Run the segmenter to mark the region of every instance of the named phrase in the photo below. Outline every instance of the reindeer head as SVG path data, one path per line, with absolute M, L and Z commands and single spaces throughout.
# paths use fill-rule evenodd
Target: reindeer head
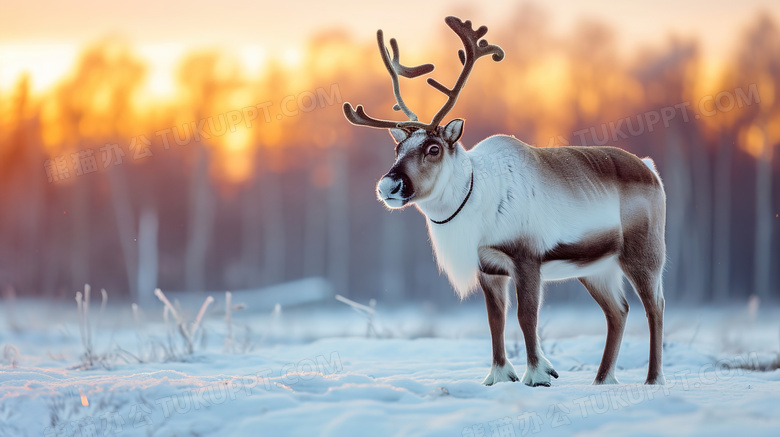
M 377 195 L 389 208 L 401 208 L 412 202 L 423 201 L 437 191 L 437 183 L 446 179 L 441 174 L 459 170 L 454 155 L 458 153 L 456 146 L 462 134 L 464 121 L 460 119 L 455 119 L 442 129 L 427 131 L 423 129 L 391 128 L 390 132 L 396 143 L 396 159 L 394 165 L 380 180 L 377 186 Z
M 396 160 L 390 171 L 383 176 L 377 186 L 377 195 L 389 208 L 401 208 L 411 203 L 422 201 L 435 194 L 448 179 L 445 175 L 459 170 L 457 160 L 460 149 L 457 145 L 463 131 L 464 120 L 460 119 L 451 120 L 443 129 L 439 124 L 454 106 L 468 78 L 476 60 L 490 53 L 495 62 L 501 61 L 505 55 L 502 49 L 481 39 L 487 32 L 486 25 L 474 30 L 470 21 L 463 22 L 459 18 L 450 16 L 445 19 L 446 24 L 461 38 L 464 48 L 457 52 L 463 68 L 455 84 L 451 89 L 432 78 L 427 78 L 427 83 L 447 96 L 447 100 L 428 124 L 418 121 L 418 116 L 406 106 L 400 94 L 399 77 L 414 78 L 430 73 L 435 69 L 431 63 L 408 68 L 400 63 L 398 46 L 395 39 L 389 39 L 393 54 L 392 59 L 384 43 L 383 32 L 378 29 L 377 38 L 380 54 L 391 77 L 396 104 L 392 108 L 397 111 L 403 111 L 410 121 L 393 121 L 376 119 L 367 115 L 361 104 L 354 108 L 347 101 L 343 107 L 346 118 L 355 125 L 389 129 L 396 144 Z

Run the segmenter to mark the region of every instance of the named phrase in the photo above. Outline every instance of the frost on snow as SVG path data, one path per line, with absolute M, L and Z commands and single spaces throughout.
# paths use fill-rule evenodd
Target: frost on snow
M 13 331 L 7 320 L 0 319 L 0 348 L 4 350 L 0 371 L 0 436 L 193 436 L 322 435 L 326 436 L 437 435 L 462 436 L 597 435 L 642 435 L 649 434 L 710 435 L 779 435 L 780 370 L 769 370 L 777 359 L 779 309 L 763 309 L 749 317 L 716 309 L 668 308 L 664 354 L 665 386 L 642 386 L 646 372 L 648 341 L 646 322 L 641 312 L 631 313 L 618 360 L 619 385 L 592 386 L 604 344 L 605 325 L 601 312 L 594 306 L 545 308 L 541 314 L 543 349 L 561 375 L 550 388 L 530 388 L 519 383 L 481 384 L 491 365 L 491 344 L 483 307 L 472 302 L 435 314 L 417 309 L 375 311 L 382 324 L 382 335 L 366 336 L 366 319 L 345 305 L 322 310 L 226 311 L 222 297 L 197 318 L 196 306 L 179 309 L 181 319 L 200 321 L 199 328 L 191 327 L 193 354 L 165 354 L 168 331 L 160 314 L 109 305 L 99 323 L 93 318 L 90 332 L 82 332 L 74 310 L 53 304 L 18 302 Z M 519 373 L 525 369 L 525 352 L 518 326 L 510 316 L 506 337 L 508 356 Z M 93 362 L 101 355 L 106 365 L 82 367 L 86 347 Z

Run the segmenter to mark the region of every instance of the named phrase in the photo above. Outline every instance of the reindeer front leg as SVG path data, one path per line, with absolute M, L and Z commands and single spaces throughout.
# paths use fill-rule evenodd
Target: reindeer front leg
M 521 260 L 515 260 L 516 271 L 513 277 L 516 287 L 519 323 L 524 335 L 527 357 L 527 367 L 521 381 L 525 384 L 533 387 L 538 386 L 551 386 L 551 376 L 557 378 L 559 376 L 550 362 L 543 354 L 537 332 L 537 326 L 538 314 L 541 301 L 541 284 L 540 263 Z
M 509 279 L 507 276 L 493 275 L 480 272 L 479 281 L 485 296 L 488 317 L 492 340 L 493 359 L 490 372 L 483 382 L 484 385 L 489 386 L 499 382 L 513 382 L 519 379 L 511 363 L 507 360 L 504 342 L 504 330 L 506 318 L 507 300 L 506 288 Z

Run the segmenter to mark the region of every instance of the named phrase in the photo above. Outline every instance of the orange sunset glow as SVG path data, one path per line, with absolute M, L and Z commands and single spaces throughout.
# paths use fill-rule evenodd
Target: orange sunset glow
M 174 287 L 243 286 L 326 272 L 329 245 L 310 248 L 319 254 L 304 262 L 289 245 L 306 232 L 353 232 L 352 227 L 383 211 L 374 203 L 372 188 L 393 155 L 387 134 L 349 125 L 342 113 L 342 103 L 363 104 L 370 115 L 398 119 L 388 76 L 376 50 L 376 28 L 398 39 L 404 64 L 436 63 L 432 77 L 448 85 L 458 76 L 458 40 L 443 23 L 443 16 L 454 13 L 489 27 L 487 41 L 502 46 L 507 55 L 501 63 L 480 60 L 451 115 L 467 119 L 464 142 L 469 147 L 492 133 L 508 133 L 536 146 L 615 145 L 654 159 L 692 194 L 703 180 L 742 177 L 755 166 L 776 176 L 780 122 L 780 9 L 775 2 L 759 1 L 626 2 L 557 0 L 541 3 L 501 0 L 478 5 L 465 2 L 422 3 L 403 0 L 386 4 L 350 1 L 271 4 L 246 0 L 216 6 L 208 2 L 136 2 L 132 6 L 79 0 L 65 4 L 52 1 L 5 4 L 0 19 L 0 162 L 5 202 L 26 213 L 4 219 L 7 233 L 18 223 L 29 230 L 13 248 L 40 241 L 42 229 L 62 237 L 41 245 L 28 256 L 45 264 L 57 259 L 57 250 L 108 263 L 103 268 L 124 272 L 112 285 L 133 294 L 135 261 L 102 260 L 90 245 L 76 241 L 89 235 L 125 258 L 134 258 L 138 249 L 125 243 L 138 237 L 141 211 L 150 210 L 160 217 L 160 281 Z M 425 120 L 431 118 L 445 98 L 421 79 L 401 81 L 405 101 Z M 65 264 L 53 267 L 47 280 L 21 271 L 19 280 L 36 291 L 84 281 L 90 270 Z M 314 213 L 334 205 L 352 205 L 357 197 L 377 208 L 350 222 L 347 213 Z M 245 269 L 283 248 L 284 261 L 267 264 L 260 273 L 247 273 Z M 698 162 L 716 162 L 722 154 L 735 162 L 732 168 L 698 170 Z M 74 222 L 50 222 L 44 211 L 55 207 Z M 97 224 L 97 214 L 133 216 Z M 212 210 L 202 224 L 192 224 L 193 216 Z M 195 229 L 211 229 L 203 241 L 193 237 Z M 251 249 L 249 240 L 263 242 L 264 249 Z M 347 282 L 345 266 L 333 268 Z M 180 259 L 184 246 L 192 260 Z M 21 263 L 11 251 L 9 264 Z
M 304 17 L 299 21 L 306 32 L 283 31 L 279 23 L 254 29 L 241 17 L 236 29 L 212 16 L 216 27 L 203 31 L 186 24 L 172 23 L 168 32 L 154 26 L 140 30 L 130 25 L 134 18 L 119 18 L 123 11 L 101 6 L 89 20 L 99 24 L 78 29 L 76 23 L 60 24 L 63 34 L 54 36 L 54 29 L 22 28 L 5 16 L 0 35 L 0 90 L 8 97 L 25 98 L 25 111 L 39 114 L 39 137 L 50 157 L 77 149 L 82 138 L 93 143 L 119 142 L 128 149 L 134 137 L 143 136 L 154 144 L 173 141 L 174 132 L 160 133 L 165 129 L 181 129 L 179 139 L 205 137 L 203 143 L 217 154 L 214 172 L 227 181 L 244 181 L 251 175 L 250 152 L 258 146 L 293 146 L 307 141 L 298 134 L 325 120 L 332 125 L 328 135 L 343 137 L 349 128 L 338 119 L 339 105 L 333 98 L 388 104 L 388 93 L 366 95 L 367 83 L 386 84 L 377 55 L 372 52 L 373 30 L 363 21 L 345 23 L 341 13 L 332 22 L 322 17 Z M 477 19 L 491 18 L 492 40 L 509 48 L 509 56 L 501 66 L 485 65 L 477 73 L 457 111 L 469 115 L 477 99 L 501 94 L 508 113 L 519 115 L 533 105 L 533 143 L 545 144 L 552 138 L 574 132 L 577 111 L 587 120 L 613 120 L 627 114 L 625 107 L 647 101 L 647 91 L 629 73 L 641 59 L 666 46 L 694 51 L 683 97 L 693 99 L 719 92 L 725 84 L 729 51 L 735 51 L 737 44 L 716 33 L 680 28 L 679 16 L 661 17 L 656 25 L 670 32 L 651 37 L 634 32 L 639 23 L 625 22 L 611 23 L 607 13 L 600 22 L 589 19 L 576 23 L 577 7 L 564 14 L 532 5 L 518 7 L 497 3 L 498 7 L 472 11 Z M 392 15 L 381 21 L 369 7 L 353 6 L 380 26 L 397 31 L 405 53 L 421 61 L 433 60 L 440 66 L 437 77 L 451 77 L 456 66 L 450 59 L 456 44 L 433 14 L 424 24 L 399 23 Z M 412 102 L 431 114 L 441 102 L 423 83 L 407 84 Z M 774 16 L 769 10 L 748 15 L 742 12 L 726 20 L 731 28 L 742 30 L 761 15 L 771 22 Z M 745 151 L 761 154 L 756 132 L 743 134 Z M 728 5 L 707 9 L 713 20 L 723 20 Z M 258 17 L 266 17 L 268 10 L 240 2 L 235 7 L 246 7 Z M 5 100 L 3 120 L 13 123 L 16 109 Z M 776 131 L 776 115 L 767 113 L 768 131 Z M 312 104 L 310 96 L 318 93 L 327 100 Z M 13 5 L 10 12 L 25 13 L 25 6 Z M 566 22 L 573 22 L 571 29 L 552 31 Z M 252 112 L 242 109 L 253 106 L 262 111 L 259 118 Z M 772 86 L 772 80 L 761 81 L 762 91 Z M 486 80 L 501 89 L 477 91 L 488 86 Z M 163 25 L 163 17 L 151 17 L 151 22 Z M 166 17 L 167 7 L 159 5 L 159 13 Z M 508 118 L 504 130 L 514 131 Z M 500 9 L 509 9 L 511 14 L 496 14 Z M 209 18 L 195 15 L 202 25 Z M 470 12 L 466 5 L 454 8 Z M 289 117 L 304 112 L 308 117 Z M 636 12 L 649 12 L 636 5 Z M 236 111 L 245 110 L 239 120 Z

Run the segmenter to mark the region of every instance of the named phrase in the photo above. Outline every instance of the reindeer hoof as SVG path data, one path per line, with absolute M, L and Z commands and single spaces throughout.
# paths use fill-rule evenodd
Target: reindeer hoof
M 487 386 L 491 386 L 499 382 L 513 382 L 520 381 L 511 363 L 506 362 L 504 366 L 498 366 L 494 363 L 491 368 L 490 372 L 483 382 L 483 385 Z
M 542 386 L 549 387 L 551 386 L 551 377 L 558 379 L 559 375 L 553 368 L 551 363 L 542 357 L 536 367 L 528 366 L 521 380 L 525 384 L 532 387 Z
M 664 375 L 660 374 L 662 375 L 657 375 L 656 377 L 652 378 L 648 376 L 647 380 L 645 382 L 646 385 L 665 385 L 666 381 Z
M 611 373 L 608 374 L 603 376 L 601 376 L 597 375 L 596 379 L 593 381 L 593 385 L 619 384 L 619 382 L 615 376 Z

